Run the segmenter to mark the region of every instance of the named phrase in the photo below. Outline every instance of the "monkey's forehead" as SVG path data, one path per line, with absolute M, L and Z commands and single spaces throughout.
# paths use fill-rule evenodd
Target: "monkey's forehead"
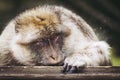
M 45 9 L 43 6 L 42 8 L 38 8 L 30 10 L 28 10 L 24 12 L 18 16 L 17 16 L 15 20 L 16 20 L 16 24 L 21 25 L 27 26 L 30 25 L 34 25 L 36 27 L 40 27 L 42 24 L 42 26 L 46 26 L 55 25 L 60 23 L 60 21 L 56 14 L 52 11 L 49 9 L 45 7 Z

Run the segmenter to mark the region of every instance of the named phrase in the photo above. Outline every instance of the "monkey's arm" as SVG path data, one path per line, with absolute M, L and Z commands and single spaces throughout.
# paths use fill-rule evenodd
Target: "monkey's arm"
M 108 49 L 110 48 L 107 43 L 106 43 L 102 41 L 97 41 L 99 42 L 89 42 L 88 44 L 84 44 L 84 45 L 81 49 L 77 50 L 70 56 L 69 56 L 65 59 L 64 66 L 64 72 L 74 72 L 75 70 L 79 71 L 76 69 L 80 69 L 81 67 L 90 66 L 100 66 L 104 65 L 102 66 L 110 65 L 109 56 L 109 51 Z

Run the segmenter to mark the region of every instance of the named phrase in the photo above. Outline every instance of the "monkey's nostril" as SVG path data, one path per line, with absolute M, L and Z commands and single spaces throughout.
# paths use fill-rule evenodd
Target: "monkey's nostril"
M 57 59 L 55 57 L 51 56 L 49 57 L 52 58 L 53 60 Z

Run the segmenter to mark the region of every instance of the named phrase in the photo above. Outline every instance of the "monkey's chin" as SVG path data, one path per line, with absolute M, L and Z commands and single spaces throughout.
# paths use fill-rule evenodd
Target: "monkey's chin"
M 54 63 L 45 63 L 47 62 L 36 63 L 36 66 L 63 66 L 64 64 L 64 60 L 60 60 L 62 61 L 52 64 Z

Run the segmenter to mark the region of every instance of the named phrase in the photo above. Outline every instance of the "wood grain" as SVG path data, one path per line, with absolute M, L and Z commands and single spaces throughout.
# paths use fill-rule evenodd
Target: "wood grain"
M 80 69 L 79 73 L 67 74 L 62 73 L 62 66 L 2 66 L 4 67 L 0 67 L 0 80 L 15 80 L 13 79 L 18 80 L 103 80 L 101 79 L 106 80 L 120 80 L 120 67 L 102 66 L 103 67 L 96 66 L 98 67 L 87 67 L 83 69 Z

